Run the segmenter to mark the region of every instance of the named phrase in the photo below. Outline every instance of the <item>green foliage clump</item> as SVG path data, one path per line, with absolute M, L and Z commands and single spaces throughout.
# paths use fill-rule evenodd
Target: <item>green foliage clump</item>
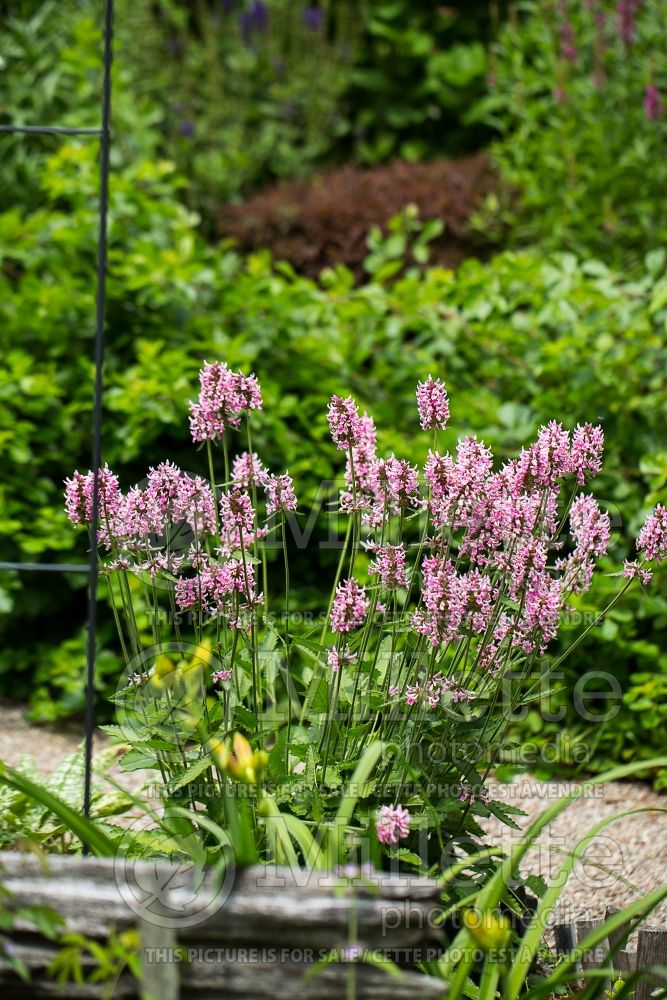
M 655 0 L 632 6 L 625 26 L 621 6 L 610 0 L 554 5 L 524 0 L 501 33 L 494 68 L 494 83 L 485 104 L 489 120 L 501 133 L 494 152 L 506 190 L 513 193 L 494 213 L 515 240 L 598 257 L 615 266 L 640 263 L 646 251 L 663 244 L 667 235 L 667 217 L 662 195 L 667 177 L 663 152 L 667 127 L 663 95 L 667 92 L 667 60 L 664 44 L 664 3 Z
M 489 131 L 480 125 L 475 106 L 486 90 L 487 56 L 486 43 L 495 29 L 501 7 L 497 1 L 489 4 L 471 0 L 464 4 L 436 5 L 426 0 L 368 0 L 362 5 L 363 29 L 359 43 L 359 55 L 350 73 L 348 87 L 343 96 L 345 110 L 349 119 L 347 144 L 362 162 L 375 164 L 396 156 L 411 160 L 420 160 L 444 151 L 454 153 L 481 145 Z
M 144 474 L 146 466 L 170 457 L 188 470 L 206 474 L 205 456 L 193 470 L 185 412 L 203 358 L 225 358 L 230 365 L 258 372 L 267 402 L 253 441 L 273 470 L 290 469 L 305 505 L 326 500 L 321 484 L 341 474 L 328 440 L 326 406 L 331 393 L 351 391 L 378 421 L 384 450 L 424 461 L 427 449 L 419 436 L 413 388 L 430 372 L 445 378 L 455 401 L 456 431 L 445 430 L 441 447 L 454 447 L 457 434 L 478 433 L 502 457 L 511 454 L 547 420 L 603 422 L 608 450 L 598 492 L 610 507 L 637 511 L 637 520 L 625 525 L 616 517 L 616 560 L 629 551 L 645 510 L 664 497 L 667 470 L 661 423 L 667 391 L 663 342 L 667 300 L 664 253 L 650 254 L 640 277 L 630 282 L 598 261 L 529 252 L 502 254 L 486 265 L 469 260 L 459 271 L 409 269 L 399 277 L 379 266 L 369 284 L 357 288 L 346 268 L 324 272 L 318 284 L 259 253 L 242 260 L 229 246 L 208 247 L 196 232 L 197 217 L 178 202 L 180 183 L 171 163 L 138 160 L 114 173 L 112 189 L 104 440 L 104 458 L 125 470 L 124 488 Z M 15 208 L 0 216 L 0 345 L 5 359 L 0 396 L 0 454 L 3 463 L 2 530 L 6 559 L 81 561 L 81 551 L 62 510 L 62 480 L 76 467 L 89 467 L 95 246 L 95 150 L 81 143 L 68 143 L 48 161 L 40 197 L 46 206 L 29 214 Z M 41 574 L 2 574 L 2 689 L 15 697 L 30 697 L 37 714 L 52 717 L 82 708 L 84 577 L 68 575 L 57 592 Z M 667 605 L 656 586 L 644 603 L 631 598 L 583 641 L 569 667 L 571 682 L 595 655 L 627 690 L 629 675 L 662 667 Z M 627 701 L 617 724 L 597 727 L 602 747 L 631 756 L 645 754 L 660 736 Z M 319 608 L 323 578 L 333 569 L 334 553 L 321 551 L 316 566 L 310 554 L 297 553 L 294 575 L 304 607 Z M 606 603 L 615 581 L 601 579 L 572 617 L 576 628 Z M 99 691 L 117 675 L 110 621 L 102 637 Z

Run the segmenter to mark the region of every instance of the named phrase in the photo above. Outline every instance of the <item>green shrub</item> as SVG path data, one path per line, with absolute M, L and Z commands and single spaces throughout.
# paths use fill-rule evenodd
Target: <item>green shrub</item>
M 2 17 L 0 37 L 0 123 L 16 125 L 38 125 L 95 128 L 100 126 L 102 79 L 101 7 L 86 0 L 47 0 L 31 12 L 26 5 L 13 5 L 10 15 Z M 62 138 L 38 134 L 26 135 L 0 134 L 0 209 L 31 208 L 44 203 L 44 174 L 49 157 L 58 151 L 62 144 Z M 125 59 L 117 57 L 113 66 L 113 164 L 128 163 L 140 156 L 154 156 L 159 136 L 155 127 L 160 115 L 159 110 L 133 82 L 131 68 Z M 115 43 L 123 53 L 122 37 Z
M 662 95 L 667 93 L 667 58 L 664 45 L 664 3 L 653 0 L 635 6 L 629 21 L 622 21 L 621 6 L 609 0 L 584 3 L 577 0 L 555 5 L 522 0 L 516 17 L 511 19 L 501 34 L 494 70 L 495 82 L 487 102 L 488 118 L 502 134 L 493 151 L 506 187 L 519 194 L 498 213 L 516 241 L 537 241 L 548 248 L 598 256 L 612 265 L 641 264 L 644 253 L 666 241 L 667 216 L 662 195 L 667 177 L 663 150 L 667 128 Z

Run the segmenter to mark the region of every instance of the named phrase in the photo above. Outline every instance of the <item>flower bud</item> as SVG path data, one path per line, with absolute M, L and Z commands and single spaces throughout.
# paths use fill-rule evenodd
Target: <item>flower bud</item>
M 506 917 L 498 915 L 489 910 L 481 914 L 475 910 L 464 910 L 463 915 L 463 922 L 478 946 L 486 950 L 503 948 L 507 945 L 511 932 L 511 926 Z

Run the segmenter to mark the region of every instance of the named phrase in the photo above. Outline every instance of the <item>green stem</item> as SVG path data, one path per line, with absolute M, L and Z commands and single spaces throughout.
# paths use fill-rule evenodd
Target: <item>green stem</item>
M 292 677 L 291 679 L 289 626 L 290 616 L 290 583 L 286 536 L 286 520 L 285 515 L 283 511 L 282 522 L 282 540 L 284 560 L 285 582 L 285 632 L 284 636 L 285 648 L 287 683 L 287 716 L 286 759 L 286 769 L 289 770 L 289 748 L 291 737 L 291 691 Z

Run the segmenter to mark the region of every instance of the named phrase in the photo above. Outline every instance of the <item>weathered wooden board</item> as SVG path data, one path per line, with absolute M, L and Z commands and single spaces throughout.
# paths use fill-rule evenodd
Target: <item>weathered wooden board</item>
M 215 997 L 278 1000 L 298 995 L 306 1000 L 326 1000 L 344 995 L 348 975 L 355 976 L 359 1000 L 412 997 L 435 998 L 445 995 L 446 983 L 406 970 L 395 980 L 386 971 L 363 964 L 333 963 L 311 978 L 305 974 L 329 949 L 346 947 L 350 941 L 351 913 L 354 906 L 355 943 L 368 949 L 396 950 L 409 966 L 410 949 L 431 946 L 437 936 L 438 885 L 430 880 L 379 873 L 370 885 L 361 880 L 352 893 L 336 875 L 259 866 L 234 872 L 220 895 L 218 883 L 175 865 L 51 856 L 44 862 L 32 855 L 0 854 L 0 877 L 17 905 L 49 905 L 64 917 L 67 928 L 104 941 L 111 931 L 138 925 L 143 935 L 141 997 L 145 1000 L 204 1000 Z M 2 992 L 6 1000 L 58 996 L 58 987 L 45 977 L 57 948 L 17 921 L 16 950 L 35 976 L 28 986 L 12 980 Z M 66 989 L 73 1000 L 99 1000 L 103 987 L 88 985 Z M 140 996 L 137 984 L 124 976 L 116 994 L 124 1000 Z M 188 962 L 175 962 L 165 950 L 178 944 L 189 952 Z M 145 889 L 147 907 L 139 906 Z
M 294 873 L 289 869 L 255 867 L 233 873 L 233 884 L 220 895 L 212 879 L 193 892 L 193 874 L 176 866 L 137 862 L 129 866 L 106 860 L 59 857 L 49 858 L 47 871 L 34 855 L 0 855 L 3 883 L 13 895 L 17 904 L 54 905 L 66 921 L 68 929 L 104 939 L 112 927 L 118 930 L 133 925 L 143 912 L 141 887 L 155 888 L 160 898 L 146 907 L 145 918 L 155 913 L 157 923 L 172 927 L 178 914 L 180 940 L 223 938 L 226 942 L 319 947 L 340 947 L 348 941 L 351 897 L 340 893 L 340 880 L 321 872 Z M 380 873 L 372 888 L 360 882 L 356 904 L 357 940 L 366 947 L 404 948 L 436 937 L 435 920 L 439 908 L 437 883 L 423 879 L 401 878 Z M 197 916 L 204 911 L 210 914 L 204 921 Z
M 637 955 L 637 968 L 646 970 L 657 967 L 667 968 L 667 932 L 652 928 L 645 928 L 639 932 Z M 648 1000 L 653 989 L 657 986 L 667 987 L 667 977 L 647 976 L 638 984 L 636 991 L 636 1000 Z

